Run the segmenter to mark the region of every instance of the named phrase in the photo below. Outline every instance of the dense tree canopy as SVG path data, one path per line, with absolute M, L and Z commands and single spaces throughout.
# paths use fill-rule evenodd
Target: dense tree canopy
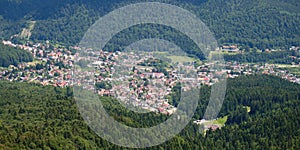
M 298 0 L 283 1 L 277 0 L 252 1 L 238 0 L 178 0 L 174 1 L 168 0 L 158 0 L 160 1 L 177 5 L 187 9 L 195 13 L 214 33 L 220 44 L 224 44 L 231 43 L 248 46 L 252 48 L 256 47 L 261 49 L 279 47 L 288 47 L 292 45 L 300 45 L 300 30 L 299 26 L 300 22 L 300 14 L 299 10 L 300 4 Z M 114 9 L 132 2 L 143 2 L 146 0 L 101 0 L 97 1 L 91 0 L 66 0 L 62 1 L 58 0 L 53 0 L 48 2 L 32 0 L 5 0 L 0 2 L 0 32 L 1 37 L 8 38 L 14 34 L 20 33 L 28 20 L 36 20 L 37 22 L 31 36 L 31 40 L 48 40 L 73 45 L 77 44 L 83 36 L 86 30 L 101 16 Z
M 205 136 L 199 132 L 199 126 L 191 123 L 177 136 L 164 144 L 146 149 L 238 149 L 269 149 L 273 148 L 286 149 L 300 149 L 300 143 L 299 131 L 300 123 L 299 113 L 300 100 L 300 86 L 273 76 L 258 75 L 256 76 L 245 76 L 235 79 L 229 79 L 228 84 L 226 98 L 219 116 L 228 116 L 228 120 L 225 127 L 215 131 L 208 131 Z M 0 148 L 7 149 L 62 149 L 127 149 L 112 144 L 98 137 L 87 125 L 81 117 L 76 106 L 76 102 L 72 97 L 72 88 L 59 88 L 47 86 L 43 87 L 39 85 L 24 83 L 15 83 L 4 81 L 0 81 Z M 137 127 L 147 127 L 155 125 L 165 120 L 169 117 L 153 113 L 137 114 L 121 106 L 117 101 L 107 97 L 102 97 L 101 99 L 107 112 L 118 121 L 130 126 Z M 195 119 L 200 119 L 205 111 L 209 99 L 210 87 L 203 87 L 201 97 L 198 108 L 194 116 Z M 250 107 L 251 111 L 247 112 L 245 106 Z
M 0 46 L 0 66 L 4 67 L 8 67 L 10 65 L 17 65 L 21 62 L 29 62 L 33 60 L 33 56 L 28 52 L 24 50 L 18 48 L 7 46 L 6 46 L 1 43 Z

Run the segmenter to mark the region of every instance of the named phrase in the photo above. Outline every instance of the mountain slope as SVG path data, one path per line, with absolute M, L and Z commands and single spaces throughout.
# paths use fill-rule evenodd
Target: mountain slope
M 202 19 L 215 34 L 220 44 L 235 43 L 251 47 L 265 48 L 282 47 L 288 47 L 292 45 L 300 45 L 300 1 L 294 0 L 289 1 L 273 0 L 265 0 L 261 1 L 257 0 L 198 0 L 178 0 L 174 1 L 166 0 L 161 0 L 164 2 L 174 4 L 185 8 L 192 11 Z M 38 22 L 33 30 L 32 40 L 51 40 L 73 45 L 78 43 L 85 32 L 99 17 L 116 8 L 132 2 L 141 2 L 145 0 L 112 0 L 114 1 L 102 0 L 97 1 L 91 0 L 67 0 L 63 1 L 55 0 L 46 2 L 39 0 L 35 1 L 31 0 L 5 0 L 0 2 L 0 12 L 2 20 L 0 16 L 0 23 L 4 25 L 1 28 L 0 36 L 7 38 L 18 31 L 19 34 L 26 20 L 34 20 Z

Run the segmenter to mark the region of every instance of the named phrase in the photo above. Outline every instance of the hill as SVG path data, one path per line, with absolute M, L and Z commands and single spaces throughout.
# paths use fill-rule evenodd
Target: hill
M 199 132 L 199 126 L 191 123 L 177 136 L 164 144 L 146 149 L 248 149 L 300 149 L 300 120 L 299 116 L 300 98 L 300 85 L 294 84 L 276 77 L 260 75 L 258 76 L 244 76 L 233 80 L 229 80 L 227 94 L 220 116 L 228 116 L 228 120 L 223 128 L 215 131 L 208 131 L 205 136 Z M 63 89 L 49 86 L 43 87 L 39 85 L 24 83 L 15 83 L 4 81 L 0 81 L 0 149 L 111 149 L 126 149 L 112 144 L 98 137 L 86 124 L 81 117 L 78 111 L 74 100 L 72 97 L 72 88 L 66 88 Z M 147 127 L 165 120 L 167 116 L 150 113 L 144 114 L 136 114 L 119 106 L 115 101 L 103 96 L 102 101 L 109 114 L 119 121 L 133 127 Z M 199 106 L 195 115 L 195 119 L 199 119 L 205 110 L 210 92 L 208 87 L 204 87 L 203 96 L 199 102 Z M 248 107 L 252 109 L 248 112 Z
M 195 13 L 215 34 L 220 44 L 224 44 L 233 43 L 252 48 L 256 47 L 261 49 L 279 47 L 289 47 L 293 45 L 300 45 L 300 1 L 296 0 L 265 0 L 261 1 L 257 0 L 197 0 L 160 0 L 164 2 L 174 4 L 185 8 Z M 40 0 L 4 0 L 0 2 L 0 21 L 1 25 L 0 30 L 0 36 L 4 38 L 8 38 L 13 35 L 20 33 L 28 21 L 37 21 L 35 27 L 32 31 L 31 40 L 48 40 L 73 45 L 78 44 L 85 32 L 99 17 L 116 8 L 132 2 L 141 2 L 145 0 L 101 0 L 97 1 L 91 0 L 65 0 L 63 1 L 55 0 L 47 2 Z
M 0 67 L 8 67 L 10 65 L 17 65 L 21 62 L 31 62 L 33 60 L 33 56 L 28 52 L 24 50 L 18 48 L 7 46 L 6 46 L 1 43 L 0 46 Z

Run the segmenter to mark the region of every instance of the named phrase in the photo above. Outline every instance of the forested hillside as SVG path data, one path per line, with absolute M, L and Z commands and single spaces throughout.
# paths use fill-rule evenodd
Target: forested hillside
M 191 123 L 177 136 L 171 140 L 159 146 L 151 147 L 151 149 L 300 149 L 300 113 L 299 109 L 300 105 L 300 86 L 273 76 L 258 75 L 260 76 L 244 76 L 228 82 L 227 95 L 219 117 L 228 116 L 228 120 L 224 128 L 213 131 L 208 131 L 205 136 L 199 132 L 199 126 Z M 103 149 L 126 149 L 112 144 L 100 138 L 85 124 L 78 111 L 74 100 L 72 97 L 72 88 L 66 88 L 63 89 L 49 86 L 43 87 L 39 85 L 24 83 L 15 83 L 0 81 L 0 149 Z M 160 115 L 152 113 L 144 114 L 136 114 L 126 109 L 119 106 L 116 101 L 103 96 L 102 101 L 109 114 L 117 120 L 130 126 L 139 127 L 145 127 L 153 125 L 167 119 L 167 116 Z M 202 116 L 208 102 L 209 93 L 209 87 L 204 87 L 201 99 L 196 113 L 194 117 L 198 119 Z M 252 108 L 248 114 L 246 106 Z
M 27 52 L 24 50 L 18 48 L 2 45 L 4 44 L 0 43 L 0 67 L 8 67 L 9 65 L 13 65 L 17 66 L 20 62 L 29 62 L 33 60 L 33 56 L 28 52 Z
M 185 8 L 195 13 L 214 33 L 220 44 L 233 43 L 245 46 L 261 48 L 288 47 L 292 45 L 300 45 L 300 1 L 296 0 L 283 1 L 281 0 L 190 0 L 160 0 L 163 2 L 174 4 Z M 96 1 L 92 0 L 66 0 L 62 1 L 58 0 L 47 1 L 37 0 L 4 0 L 0 2 L 0 37 L 8 38 L 14 34 L 20 33 L 28 20 L 33 20 L 37 22 L 32 32 L 31 40 L 49 40 L 74 45 L 78 43 L 86 31 L 99 17 L 116 8 L 132 2 L 142 2 L 145 0 L 100 0 Z

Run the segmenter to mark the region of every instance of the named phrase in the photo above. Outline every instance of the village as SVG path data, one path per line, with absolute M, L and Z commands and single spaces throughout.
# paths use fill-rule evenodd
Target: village
M 84 51 L 89 55 L 82 56 L 77 52 L 83 49 L 79 47 L 59 48 L 52 45 L 47 41 L 44 45 L 40 43 L 34 44 L 29 42 L 24 45 L 15 44 L 10 41 L 2 41 L 4 45 L 18 47 L 31 53 L 34 58 L 34 62 L 22 63 L 17 66 L 12 65 L 7 68 L 0 68 L 0 80 L 4 80 L 22 82 L 26 82 L 59 87 L 65 87 L 77 85 L 83 85 L 85 89 L 92 90 L 101 96 L 111 96 L 117 98 L 126 105 L 138 106 L 149 111 L 171 115 L 176 111 L 176 107 L 169 103 L 168 95 L 173 92 L 173 87 L 182 82 L 195 82 L 190 85 L 205 85 L 210 86 L 220 81 L 223 74 L 228 78 L 235 78 L 242 75 L 263 74 L 278 76 L 291 82 L 300 84 L 300 77 L 284 69 L 277 64 L 272 64 L 262 63 L 258 64 L 248 63 L 226 62 L 221 70 L 215 70 L 211 69 L 214 63 L 207 63 L 203 62 L 196 67 L 193 62 L 184 63 L 180 62 L 173 63 L 172 67 L 162 61 L 150 56 L 140 56 L 136 53 L 114 52 L 109 52 L 101 50 L 95 50 L 89 49 Z M 235 53 L 238 47 L 232 46 L 223 48 Z M 194 78 L 183 76 L 191 72 L 195 74 Z M 182 90 L 189 90 L 190 86 L 183 86 Z M 299 68 L 300 64 L 293 64 L 292 67 Z M 298 49 L 297 47 L 293 47 L 289 50 Z M 180 70 L 184 67 L 184 71 Z

